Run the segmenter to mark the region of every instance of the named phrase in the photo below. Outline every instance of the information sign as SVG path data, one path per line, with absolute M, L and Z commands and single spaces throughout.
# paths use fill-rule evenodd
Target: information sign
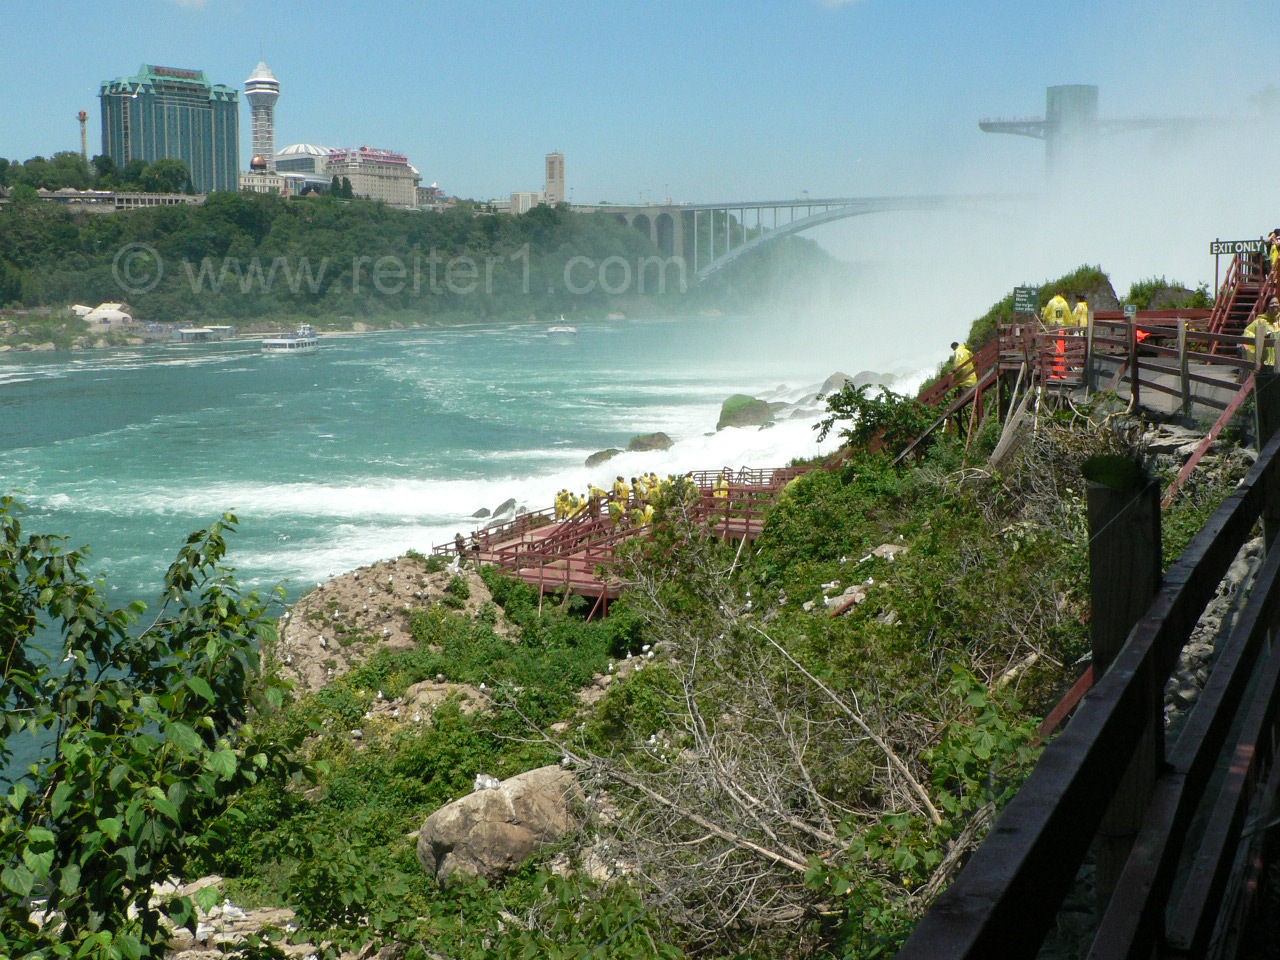
M 1038 305 L 1038 287 L 1014 287 L 1014 313 L 1036 314 Z

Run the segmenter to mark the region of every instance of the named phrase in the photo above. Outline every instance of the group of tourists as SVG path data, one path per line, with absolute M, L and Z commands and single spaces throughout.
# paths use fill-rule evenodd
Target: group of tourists
M 608 490 L 591 483 L 583 496 L 562 488 L 555 496 L 553 515 L 557 522 L 574 518 L 585 512 L 590 517 L 599 517 L 603 503 L 613 526 L 619 527 L 626 523 L 633 527 L 645 526 L 652 522 L 654 511 L 654 501 L 666 495 L 673 485 L 686 484 L 697 489 L 689 477 L 676 478 L 673 474 L 661 480 L 655 472 L 648 472 L 626 479 L 619 474 Z
M 1075 307 L 1071 306 L 1061 292 L 1055 292 L 1054 296 L 1046 303 L 1041 312 L 1041 319 L 1046 327 L 1069 328 L 1087 328 L 1089 323 L 1089 308 L 1086 297 L 1082 295 L 1077 296 Z

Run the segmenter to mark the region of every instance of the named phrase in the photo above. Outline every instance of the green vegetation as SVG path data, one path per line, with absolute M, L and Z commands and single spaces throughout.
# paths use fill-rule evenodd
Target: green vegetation
M 1176 282 L 1168 281 L 1163 276 L 1134 282 L 1131 286 L 1126 301 L 1141 310 L 1149 309 L 1208 308 L 1213 306 L 1213 297 L 1206 284 L 1202 284 L 1193 291 L 1187 289 Z
M 47 159 L 39 155 L 23 162 L 0 159 L 0 187 L 14 187 L 16 197 L 30 196 L 37 188 L 54 191 L 65 188 L 132 191 L 137 192 L 194 193 L 185 162 L 173 159 L 160 159 L 150 163 L 141 159 L 131 161 L 122 168 L 118 168 L 113 160 L 105 155 L 95 156 L 91 164 L 86 162 L 78 152 L 62 151 Z
M 1112 288 L 1108 277 L 1099 266 L 1083 265 L 1070 273 L 1039 285 L 1039 299 L 1038 308 L 1042 308 L 1058 291 L 1070 297 L 1084 295 L 1092 302 L 1098 301 L 1097 291 L 1104 290 L 1110 292 Z M 986 314 L 974 321 L 965 342 L 975 351 L 996 337 L 1000 325 L 1012 323 L 1013 319 L 1014 297 L 1011 293 L 996 303 Z
M 378 203 L 318 195 L 290 200 L 271 195 L 214 193 L 201 206 L 181 205 L 102 215 L 74 212 L 59 205 L 18 197 L 0 212 L 0 306 L 31 308 L 127 299 L 137 317 L 160 320 L 227 320 L 240 326 L 306 319 L 326 327 L 359 319 L 383 326 L 448 320 L 599 316 L 611 311 L 651 314 L 748 305 L 778 276 L 818 276 L 834 262 L 813 243 L 790 237 L 744 260 L 718 285 L 695 291 L 691 267 L 661 255 L 646 235 L 608 214 L 575 214 L 566 207 L 537 207 L 523 215 L 483 214 L 468 202 L 442 212 L 397 210 Z M 751 280 L 735 286 L 734 276 Z
M 225 552 L 224 531 L 235 527 L 233 516 L 190 537 L 167 574 L 165 598 L 152 623 L 140 628 L 141 606 L 113 610 L 80 571 L 83 555 L 44 535 L 24 535 L 12 501 L 0 500 L 0 649 L 5 707 L 0 749 L 0 770 L 9 765 L 14 738 L 34 738 L 44 746 L 41 757 L 7 792 L 0 814 L 0 956 L 130 957 L 158 955 L 167 939 L 162 918 L 186 924 L 194 914 L 188 897 L 153 905 L 150 885 L 183 870 L 195 842 L 214 843 L 222 835 L 209 825 L 243 790 L 265 780 L 285 781 L 298 769 L 291 758 L 298 743 L 267 734 L 252 717 L 281 703 L 282 683 L 257 677 L 256 634 L 265 610 L 255 596 L 242 597 L 218 566 Z M 42 658 L 30 644 L 35 636 L 60 638 L 59 659 Z M 35 925 L 28 918 L 35 897 L 65 923 Z

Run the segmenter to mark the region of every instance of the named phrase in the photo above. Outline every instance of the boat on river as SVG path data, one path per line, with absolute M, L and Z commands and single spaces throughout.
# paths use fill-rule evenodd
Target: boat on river
M 319 336 L 312 324 L 302 323 L 295 332 L 275 335 L 267 337 L 262 340 L 262 348 L 264 352 L 277 353 L 285 353 L 311 350 L 318 347 Z
M 565 318 L 561 314 L 559 323 L 549 326 L 547 330 L 547 335 L 552 338 L 565 337 L 569 337 L 577 335 L 578 331 L 577 327 L 565 322 Z

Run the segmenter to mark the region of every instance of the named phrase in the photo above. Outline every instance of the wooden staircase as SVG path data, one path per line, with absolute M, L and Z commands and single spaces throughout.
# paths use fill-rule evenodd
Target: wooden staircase
M 1264 308 L 1270 296 L 1276 295 L 1276 285 L 1269 273 L 1266 253 L 1248 254 L 1234 255 L 1225 279 L 1218 292 L 1210 319 L 1209 333 L 1239 335 Z M 1217 354 L 1219 345 L 1215 343 L 1211 351 Z

